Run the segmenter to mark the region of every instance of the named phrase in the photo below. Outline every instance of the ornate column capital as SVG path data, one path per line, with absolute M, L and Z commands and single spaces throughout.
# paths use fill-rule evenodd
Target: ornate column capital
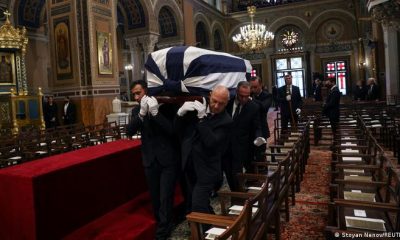
M 370 0 L 367 5 L 373 19 L 374 20 L 378 22 L 383 24 L 385 26 L 393 26 L 397 28 L 400 28 L 400 0 Z
M 143 49 L 146 55 L 150 53 L 154 50 L 154 48 L 159 39 L 159 34 L 157 34 L 149 33 L 149 34 L 142 36 L 139 37 L 138 41 L 143 47 Z
M 139 38 L 137 37 L 133 37 L 131 38 L 126 38 L 125 40 L 127 44 L 128 45 L 130 50 L 136 52 L 140 51 L 142 49 L 142 45 L 139 41 Z

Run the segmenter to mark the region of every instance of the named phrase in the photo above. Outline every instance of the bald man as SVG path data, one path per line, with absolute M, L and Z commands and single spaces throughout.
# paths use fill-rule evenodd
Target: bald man
M 193 211 L 207 213 L 213 213 L 210 203 L 210 195 L 216 185 L 222 180 L 221 157 L 227 146 L 227 140 L 228 134 L 232 121 L 228 114 L 226 113 L 225 108 L 229 100 L 229 93 L 227 88 L 223 86 L 217 86 L 210 94 L 210 100 L 208 108 L 204 99 L 203 102 L 195 101 L 189 101 L 184 103 L 177 113 L 175 124 L 181 143 L 182 166 L 188 186 L 188 194 L 187 198 L 188 204 L 188 212 Z

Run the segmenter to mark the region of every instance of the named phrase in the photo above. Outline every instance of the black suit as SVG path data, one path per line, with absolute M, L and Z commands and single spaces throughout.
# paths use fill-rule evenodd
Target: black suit
M 354 93 L 354 100 L 358 100 L 362 101 L 366 100 L 367 90 L 366 86 L 356 86 Z
M 48 103 L 47 102 L 44 106 L 44 118 L 46 126 L 46 128 L 53 128 L 59 125 L 57 116 L 58 112 L 58 110 L 57 105 L 53 102 L 52 106 Z
M 271 94 L 266 91 L 262 91 L 259 95 L 252 95 L 254 102 L 258 104 L 260 110 L 260 114 L 261 124 L 262 135 L 265 139 L 270 137 L 270 133 L 268 124 L 267 119 L 269 108 L 271 107 L 273 99 L 272 94 Z
M 189 190 L 188 193 L 188 200 L 191 206 L 188 206 L 188 212 L 193 211 L 207 213 L 212 213 L 209 197 L 214 188 L 222 179 L 221 161 L 222 153 L 226 150 L 228 134 L 232 121 L 227 113 L 224 111 L 221 113 L 212 115 L 210 114 L 202 120 L 198 120 L 195 112 L 188 112 L 183 117 L 177 116 L 175 123 L 176 130 L 180 138 L 181 146 L 182 168 L 186 176 Z
M 332 129 L 332 131 L 334 134 L 336 133 L 337 125 L 339 121 L 340 109 L 339 110 L 340 104 L 340 97 L 341 95 L 339 90 L 337 86 L 336 86 L 332 89 L 331 89 L 328 95 L 325 103 L 323 107 L 323 114 L 329 118 Z
M 65 104 L 63 107 L 63 115 L 64 125 L 74 124 L 76 121 L 76 109 L 75 105 L 71 102 L 69 102 L 66 112 L 65 113 L 64 107 L 65 109 Z
M 235 99 L 231 99 L 227 106 L 227 111 L 229 115 L 233 117 L 233 122 L 229 138 L 229 146 L 226 153 L 223 158 L 223 167 L 231 190 L 234 191 L 238 190 L 238 184 L 236 174 L 242 172 L 243 167 L 245 167 L 246 171 L 251 171 L 251 164 L 254 159 L 254 146 L 253 142 L 256 137 L 263 137 L 260 118 L 260 112 L 265 111 L 260 109 L 258 104 L 252 100 L 247 102 L 241 109 L 239 113 L 235 118 L 232 114 Z
M 322 101 L 322 97 L 321 84 L 317 85 L 315 85 L 314 90 L 314 100 L 317 101 Z
M 173 122 L 176 111 L 176 107 L 166 104 L 159 106 L 159 113 L 155 116 L 148 114 L 142 119 L 138 116 L 140 107 L 136 107 L 132 109 L 132 115 L 131 120 L 127 128 L 127 134 L 130 136 L 134 135 L 137 131 L 141 132 L 142 148 L 142 159 L 144 167 L 155 215 L 157 222 L 157 228 L 156 237 L 162 239 L 166 239 L 170 232 L 172 227 L 171 223 L 172 217 L 174 194 L 175 186 L 178 172 L 179 158 L 178 142 L 173 130 Z
M 379 89 L 378 85 L 372 84 L 368 86 L 367 94 L 366 99 L 366 100 L 370 100 L 371 101 L 379 99 Z
M 271 108 L 273 98 L 271 94 L 266 91 L 262 91 L 259 95 L 255 96 L 253 96 L 253 101 L 258 104 L 260 111 L 259 110 L 261 127 L 262 132 L 262 136 L 266 139 L 270 137 L 270 132 L 268 124 L 268 113 L 270 106 Z M 263 161 L 264 159 L 264 154 L 266 149 L 266 145 L 265 144 L 259 147 L 254 146 L 255 150 L 255 157 L 256 161 Z
M 292 112 L 290 110 L 289 101 L 286 100 L 287 92 L 287 86 L 285 85 L 278 89 L 278 99 L 277 99 L 280 105 L 281 121 L 281 126 L 282 130 L 287 130 L 288 126 L 288 122 L 290 121 L 292 113 L 293 115 L 294 119 L 297 123 L 298 117 L 295 111 L 298 107 L 300 109 L 302 106 L 302 98 L 300 93 L 300 89 L 296 86 L 292 85 L 291 96 L 291 100 Z

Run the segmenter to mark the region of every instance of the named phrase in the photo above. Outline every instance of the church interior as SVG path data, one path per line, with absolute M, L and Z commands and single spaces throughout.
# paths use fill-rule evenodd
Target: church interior
M 400 64 L 400 0 L 84 0 L 0 0 L 0 239 L 293 239 L 400 238 Z M 202 54 L 244 60 L 243 79 L 231 81 L 232 86 L 225 85 L 238 103 L 239 81 L 259 77 L 261 89 L 271 97 L 262 123 L 270 134 L 263 138 L 262 161 L 252 162 L 252 170 L 238 173 L 239 193 L 235 193 L 225 179 L 222 187 L 212 191 L 208 200 L 214 209 L 211 213 L 185 212 L 187 190 L 177 182 L 173 198 L 173 223 L 167 237 L 158 237 L 159 221 L 146 182 L 146 174 L 142 162 L 143 142 L 148 140 L 144 133 L 128 134 L 134 110 L 142 105 L 132 89 L 143 79 L 150 88 L 160 82 L 170 89 L 173 85 L 189 95 L 185 99 L 202 101 L 191 91 L 206 86 L 208 94 L 217 88 L 208 87 L 215 82 L 224 85 L 229 69 L 234 69 L 231 62 L 217 63 L 227 68 L 214 70 L 200 82 L 180 79 L 172 84 L 171 68 L 190 53 L 177 55 L 176 59 L 168 59 L 169 53 L 192 49 Z M 334 88 L 338 88 L 337 112 L 328 112 Z M 210 57 L 204 68 L 195 69 L 193 80 L 213 64 Z M 295 108 L 294 86 L 299 89 L 301 105 Z M 243 111 L 234 102 L 230 120 L 235 121 L 233 111 Z M 284 105 L 290 108 L 284 128 Z M 193 56 L 184 72 L 197 62 Z M 242 202 L 239 209 L 232 208 L 233 202 Z M 159 65 L 155 72 L 151 67 L 153 63 Z M 214 82 L 209 79 L 220 73 Z M 279 90 L 285 91 L 281 100 Z

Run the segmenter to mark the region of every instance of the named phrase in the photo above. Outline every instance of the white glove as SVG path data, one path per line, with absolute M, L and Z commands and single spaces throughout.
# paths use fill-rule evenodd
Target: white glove
M 206 113 L 206 101 L 204 97 L 203 98 L 203 103 L 200 103 L 200 102 L 196 100 L 194 103 L 194 107 L 196 111 L 197 109 L 197 117 L 200 119 L 204 118 L 207 114 Z
M 262 145 L 267 143 L 265 139 L 262 137 L 257 137 L 254 141 L 254 145 L 258 147 Z
M 291 101 L 291 95 L 287 95 L 286 98 L 287 101 Z
M 193 111 L 195 110 L 194 106 L 194 102 L 190 101 L 185 102 L 182 106 L 183 107 L 180 107 L 177 113 L 178 116 L 183 116 L 189 111 Z
M 141 100 L 140 103 L 140 108 L 139 115 L 143 117 L 146 116 L 146 115 L 148 111 L 148 106 L 147 102 L 149 98 L 147 95 L 144 95 Z
M 301 111 L 301 109 L 297 108 L 295 111 L 297 115 L 300 115 Z
M 157 99 L 154 97 L 150 97 L 150 99 L 149 97 L 147 101 L 148 109 L 150 110 L 148 110 L 151 114 L 152 116 L 156 116 L 158 113 L 158 109 L 159 107 Z

